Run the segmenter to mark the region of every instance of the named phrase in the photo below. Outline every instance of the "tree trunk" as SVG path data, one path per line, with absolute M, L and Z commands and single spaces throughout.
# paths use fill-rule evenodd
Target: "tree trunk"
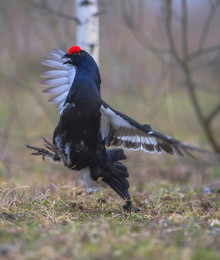
M 76 17 L 78 22 L 77 26 L 76 39 L 76 44 L 78 45 L 92 55 L 95 60 L 96 60 L 97 64 L 99 63 L 99 24 L 98 1 L 96 0 L 76 0 Z

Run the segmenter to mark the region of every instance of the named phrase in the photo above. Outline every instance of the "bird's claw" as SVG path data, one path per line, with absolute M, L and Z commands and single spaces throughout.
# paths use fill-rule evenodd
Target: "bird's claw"
M 36 151 L 37 152 L 33 152 L 32 155 L 41 155 L 44 161 L 45 157 L 48 157 L 55 161 L 60 161 L 60 157 L 58 153 L 58 151 L 55 146 L 44 138 L 42 137 L 45 143 L 44 142 L 45 147 L 49 150 L 46 150 L 46 149 L 33 146 L 27 145 L 25 146 L 28 148 Z
M 132 201 L 130 200 L 126 200 L 125 205 L 123 207 L 124 210 L 130 213 L 131 212 L 137 213 L 141 211 L 137 208 L 135 207 L 132 207 Z

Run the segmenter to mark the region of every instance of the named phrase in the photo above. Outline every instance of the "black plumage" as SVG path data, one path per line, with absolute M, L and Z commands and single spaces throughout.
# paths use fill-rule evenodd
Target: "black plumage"
M 163 153 L 176 154 L 182 156 L 187 155 L 194 158 L 193 152 L 207 153 L 206 151 L 183 143 L 175 139 L 152 130 L 150 125 L 142 125 L 126 115 L 110 107 L 107 103 L 102 100 L 100 93 L 100 88 L 101 80 L 98 67 L 95 61 L 86 51 L 82 50 L 77 46 L 73 46 L 66 55 L 62 50 L 55 50 L 48 54 L 49 59 L 42 61 L 43 64 L 54 69 L 44 73 L 42 76 L 48 79 L 43 82 L 43 86 L 47 87 L 44 91 L 45 93 L 55 95 L 50 101 L 57 104 L 60 114 L 60 119 L 53 136 L 53 145 L 45 140 L 46 146 L 50 151 L 44 149 L 28 146 L 28 147 L 37 150 L 34 154 L 46 156 L 50 157 L 54 160 L 63 162 L 65 166 L 82 174 L 86 183 L 88 191 L 99 189 L 107 184 L 127 202 L 124 207 L 127 211 L 132 209 L 131 199 L 128 191 L 129 185 L 127 168 L 119 161 L 126 158 L 122 149 L 107 149 L 108 146 L 121 146 L 130 150 L 143 150 L 150 153 Z

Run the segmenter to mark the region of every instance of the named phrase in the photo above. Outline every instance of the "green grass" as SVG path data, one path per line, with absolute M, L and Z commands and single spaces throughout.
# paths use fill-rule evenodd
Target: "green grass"
M 19 105 L 17 113 L 10 126 L 10 136 L 7 129 L 7 109 L 1 106 L 0 111 L 2 118 L 3 129 L 1 133 L 1 144 L 4 144 L 0 165 L 0 258 L 7 259 L 133 259 L 195 260 L 208 260 L 219 259 L 220 230 L 219 217 L 220 198 L 218 193 L 206 194 L 201 193 L 201 187 L 206 184 L 215 182 L 218 175 L 218 166 L 210 167 L 172 158 L 167 156 L 154 156 L 139 152 L 126 152 L 128 158 L 126 162 L 130 175 L 129 179 L 131 186 L 130 190 L 135 206 L 142 210 L 139 214 L 122 212 L 122 201 L 111 191 L 107 190 L 92 194 L 87 194 L 76 181 L 75 172 L 68 172 L 62 165 L 55 165 L 48 162 L 42 162 L 40 158 L 30 156 L 30 151 L 25 148 L 25 144 L 41 146 L 41 135 L 50 140 L 57 120 L 52 120 L 45 112 L 52 111 L 54 117 L 58 117 L 55 110 L 43 100 L 45 105 L 50 110 L 42 109 L 41 105 L 30 95 L 26 96 L 20 94 L 16 96 Z M 142 122 L 151 122 L 155 125 L 159 122 L 161 131 L 168 134 L 173 125 L 167 124 L 165 115 L 160 114 L 164 111 L 159 111 L 156 119 L 152 115 L 145 117 L 144 103 L 139 103 L 138 107 L 133 104 L 128 104 L 122 90 L 118 95 L 122 102 L 117 101 L 108 93 L 112 105 L 132 116 L 136 116 Z M 181 106 L 177 106 L 177 98 L 174 97 L 175 104 L 178 108 L 175 112 L 176 127 L 178 134 L 177 138 L 188 141 L 201 139 L 201 135 L 197 135 L 198 131 L 189 131 L 188 126 L 193 127 L 192 116 L 188 116 L 190 108 L 183 115 Z M 180 102 L 185 102 L 186 98 L 182 98 Z
M 154 259 L 162 258 L 167 259 L 219 259 L 219 240 L 220 224 L 218 220 L 220 200 L 217 194 L 207 195 L 186 186 L 176 185 L 156 185 L 150 194 L 137 192 L 134 197 L 134 204 L 141 209 L 140 213 L 128 213 L 121 211 L 122 202 L 118 197 L 108 191 L 91 194 L 87 194 L 79 188 L 63 187 L 50 187 L 40 193 L 27 188 L 17 187 L 13 188 L 4 183 L 1 188 L 1 203 L 0 252 L 5 248 L 5 258 L 28 259 Z M 153 188 L 145 186 L 146 190 Z

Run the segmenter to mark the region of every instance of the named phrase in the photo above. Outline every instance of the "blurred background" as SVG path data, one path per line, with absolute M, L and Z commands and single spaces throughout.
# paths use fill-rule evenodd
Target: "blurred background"
M 181 1 L 161 0 L 111 0 L 99 0 L 100 35 L 100 69 L 102 81 L 102 95 L 105 101 L 115 108 L 143 123 L 151 124 L 154 129 L 188 143 L 211 151 L 220 152 L 220 5 L 220 1 L 202 0 Z M 42 144 L 42 136 L 51 141 L 54 129 L 59 119 L 59 114 L 55 106 L 47 102 L 47 97 L 42 94 L 40 74 L 46 69 L 39 63 L 51 49 L 58 48 L 67 51 L 70 46 L 75 45 L 76 23 L 74 18 L 75 8 L 75 0 L 49 0 L 41 1 L 16 0 L 0 1 L 0 49 L 1 61 L 0 74 L 1 78 L 0 93 L 0 181 L 15 185 L 29 185 L 34 188 L 46 186 L 51 183 L 59 185 L 75 185 L 75 174 L 60 165 L 55 165 L 36 157 L 30 156 L 30 152 L 25 146 L 26 144 L 38 146 Z M 126 152 L 128 159 L 126 163 L 129 168 L 131 185 L 143 190 L 143 183 L 181 182 L 187 184 L 201 186 L 214 180 L 218 174 L 218 167 L 214 165 L 209 166 L 185 159 L 164 155 L 160 156 L 137 152 Z

